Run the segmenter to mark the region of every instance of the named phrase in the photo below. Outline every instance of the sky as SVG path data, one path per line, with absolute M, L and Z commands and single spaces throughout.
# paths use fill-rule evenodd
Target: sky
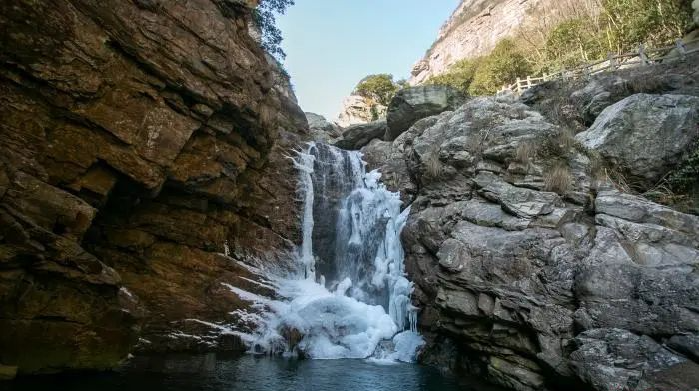
M 360 80 L 368 74 L 385 73 L 393 74 L 395 80 L 408 77 L 413 64 L 421 58 L 437 37 L 439 29 L 458 5 L 458 0 L 337 0 L 296 0 L 296 4 L 290 7 L 285 14 L 278 17 L 277 25 L 282 31 L 284 39 L 282 46 L 287 55 L 284 64 L 291 77 L 302 110 L 320 114 L 331 120 L 336 118 L 341 108 L 343 98 L 349 95 Z

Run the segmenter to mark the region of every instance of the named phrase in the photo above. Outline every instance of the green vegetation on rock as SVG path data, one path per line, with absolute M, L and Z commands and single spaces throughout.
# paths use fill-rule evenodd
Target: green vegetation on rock
M 366 98 L 372 99 L 379 103 L 380 105 L 387 106 L 395 94 L 402 86 L 398 83 L 393 81 L 393 76 L 389 74 L 377 74 L 373 75 L 370 75 L 361 80 L 355 89 L 356 94 Z
M 468 91 L 472 95 L 481 95 L 494 93 L 498 91 L 502 86 L 510 83 L 518 77 L 530 73 L 532 69 L 524 54 L 518 50 L 514 41 L 506 39 L 498 43 L 492 52 L 481 60 Z
M 259 5 L 254 14 L 255 21 L 260 29 L 261 35 L 261 46 L 272 55 L 279 59 L 283 59 L 287 56 L 281 47 L 281 43 L 283 39 L 281 32 L 276 25 L 276 19 L 275 14 L 283 14 L 289 6 L 294 5 L 294 0 L 261 0 Z
M 473 95 L 494 94 L 504 85 L 514 82 L 517 78 L 575 67 L 585 63 L 605 59 L 609 53 L 618 54 L 632 52 L 642 44 L 652 47 L 659 47 L 673 44 L 675 40 L 689 31 L 693 24 L 691 2 L 684 0 L 601 0 L 600 9 L 592 10 L 571 9 L 568 18 L 552 26 L 542 25 L 519 31 L 514 38 L 502 40 L 489 54 L 479 58 L 462 60 L 452 65 L 446 73 L 429 78 L 428 84 L 448 85 Z
M 448 72 L 431 77 L 426 84 L 445 85 L 450 86 L 464 92 L 468 92 L 477 70 L 481 62 L 481 58 L 471 59 L 473 60 L 467 59 L 461 60 L 451 66 Z

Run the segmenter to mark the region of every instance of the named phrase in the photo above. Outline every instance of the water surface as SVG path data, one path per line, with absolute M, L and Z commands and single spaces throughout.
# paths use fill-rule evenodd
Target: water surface
M 361 360 L 298 360 L 250 356 L 225 357 L 210 354 L 197 356 L 185 355 L 135 358 L 127 368 L 112 373 L 68 375 L 21 378 L 0 385 L 3 390 L 14 391 L 45 390 L 80 391 L 155 391 L 159 390 L 178 391 L 415 391 L 486 391 L 482 387 L 459 385 L 455 378 L 442 375 L 437 369 L 411 364 L 396 364 L 384 365 Z

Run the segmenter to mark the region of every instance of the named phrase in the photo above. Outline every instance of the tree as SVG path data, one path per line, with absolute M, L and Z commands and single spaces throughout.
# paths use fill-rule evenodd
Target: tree
M 429 84 L 450 86 L 451 87 L 466 93 L 468 92 L 476 72 L 481 63 L 481 58 L 469 60 L 470 59 L 461 60 L 450 66 L 447 72 L 445 73 L 430 77 L 426 83 Z
M 557 70 L 563 68 L 571 68 L 592 60 L 606 56 L 604 40 L 591 28 L 586 20 L 580 19 L 572 19 L 559 24 L 549 32 L 544 46 L 545 62 L 538 68 L 550 70 Z
M 689 1 L 685 0 L 603 0 L 603 11 L 608 23 L 608 37 L 611 49 L 620 53 L 635 49 L 637 45 L 643 43 L 653 46 L 659 46 L 669 43 L 682 36 L 692 25 L 692 9 Z
M 370 75 L 361 80 L 355 89 L 355 93 L 366 98 L 374 99 L 380 104 L 387 107 L 388 105 L 395 94 L 401 87 L 393 81 L 393 76 L 389 74 L 376 74 L 374 75 Z
M 283 59 L 287 56 L 280 45 L 283 39 L 281 32 L 276 25 L 276 14 L 284 14 L 289 6 L 294 5 L 294 0 L 261 0 L 259 5 L 254 12 L 254 19 L 261 32 L 261 46 L 272 55 L 279 59 Z
M 518 77 L 523 77 L 530 73 L 532 69 L 526 58 L 521 52 L 517 50 L 515 43 L 509 39 L 502 39 L 496 46 L 490 54 L 482 58 L 482 59 L 476 70 L 469 88 L 469 92 L 473 95 L 483 95 L 496 93 L 502 86 L 510 83 Z

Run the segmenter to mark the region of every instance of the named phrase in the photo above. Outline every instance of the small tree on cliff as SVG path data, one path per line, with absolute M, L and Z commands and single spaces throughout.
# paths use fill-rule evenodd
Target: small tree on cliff
M 389 74 L 376 74 L 367 76 L 361 81 L 359 83 L 355 89 L 355 93 L 366 98 L 375 99 L 380 104 L 387 107 L 388 105 L 395 94 L 401 87 L 393 81 L 393 76 Z
M 280 45 L 283 39 L 282 34 L 276 24 L 276 14 L 284 14 L 288 7 L 294 5 L 294 0 L 260 0 L 260 3 L 254 13 L 255 20 L 261 32 L 261 46 L 272 55 L 279 59 L 283 59 L 287 56 Z

